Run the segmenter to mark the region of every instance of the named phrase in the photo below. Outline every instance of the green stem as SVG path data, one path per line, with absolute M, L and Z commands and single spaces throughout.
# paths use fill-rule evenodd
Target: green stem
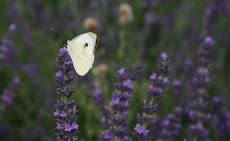
M 119 33 L 119 37 L 120 43 L 117 54 L 119 60 L 120 59 L 124 56 L 124 50 L 126 42 L 125 37 L 126 31 L 125 27 L 121 27 L 121 29 Z

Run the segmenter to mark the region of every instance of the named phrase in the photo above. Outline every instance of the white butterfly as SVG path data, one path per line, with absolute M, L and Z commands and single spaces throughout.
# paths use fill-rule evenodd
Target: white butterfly
M 94 60 L 94 54 L 97 47 L 98 42 L 98 38 L 96 34 L 91 32 L 87 32 L 89 33 L 80 34 L 82 35 L 77 36 L 71 40 L 68 40 L 67 43 L 67 50 L 72 60 L 74 68 L 79 75 L 82 76 L 84 75 L 92 68 Z

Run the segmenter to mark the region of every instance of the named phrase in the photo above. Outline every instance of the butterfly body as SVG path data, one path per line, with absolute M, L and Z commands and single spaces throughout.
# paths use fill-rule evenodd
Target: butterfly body
M 82 76 L 84 75 L 92 68 L 94 60 L 94 55 L 98 40 L 98 39 L 97 35 L 91 32 L 89 32 L 80 35 L 71 40 L 67 41 L 67 50 L 72 60 L 74 68 L 79 75 Z

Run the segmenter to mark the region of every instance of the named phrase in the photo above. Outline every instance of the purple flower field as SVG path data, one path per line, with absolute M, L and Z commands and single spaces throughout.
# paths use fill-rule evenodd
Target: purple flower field
M 230 135 L 230 4 L 229 0 L 189 0 L 185 1 L 181 0 L 124 0 L 111 1 L 107 0 L 29 0 L 0 0 L 0 11 L 0 141 L 147 141 L 230 141 Z M 81 76 L 75 71 L 76 67 L 69 53 L 67 41 L 85 32 L 94 32 L 99 38 L 98 46 L 96 50 L 93 66 L 86 75 Z

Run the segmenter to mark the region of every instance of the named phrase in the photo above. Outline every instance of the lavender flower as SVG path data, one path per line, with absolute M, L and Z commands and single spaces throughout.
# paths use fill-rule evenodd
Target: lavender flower
M 138 62 L 136 62 L 130 67 L 128 72 L 127 72 L 129 76 L 132 81 L 137 80 L 139 79 L 141 72 L 142 74 L 142 70 L 143 66 L 142 63 L 137 61 Z
M 111 141 L 115 140 L 130 141 L 131 139 L 128 134 L 129 133 L 127 120 L 128 116 L 129 97 L 130 98 L 131 97 L 134 87 L 132 81 L 133 80 L 137 80 L 141 71 L 142 66 L 140 62 L 137 62 L 126 72 L 124 68 L 122 68 L 118 71 L 118 75 L 117 77 L 118 81 L 115 85 L 115 90 L 112 95 L 112 100 L 110 101 L 109 110 L 109 114 L 107 119 L 103 119 L 104 121 L 108 120 L 109 128 L 103 132 L 101 136 L 102 140 L 107 140 Z
M 161 130 L 159 134 L 160 134 L 157 140 L 159 141 L 163 140 L 167 140 L 171 141 L 176 140 L 178 135 L 179 135 L 179 130 L 180 132 L 182 119 L 184 112 L 184 108 L 181 106 L 177 107 L 171 112 L 173 113 L 169 113 L 167 117 L 163 120 L 161 127 Z
M 0 113 L 4 112 L 7 105 L 8 106 L 9 106 L 13 104 L 13 101 L 16 95 L 16 90 L 18 85 L 20 81 L 21 80 L 17 77 L 15 77 L 11 83 L 10 83 L 8 87 L 4 89 L 3 94 L 1 98 L 0 111 Z
M 180 80 L 176 79 L 177 80 L 174 80 L 172 84 L 174 88 L 174 94 L 179 97 L 181 93 L 181 89 L 182 85 Z
M 188 101 L 188 96 L 184 94 L 184 91 L 183 86 L 181 81 L 177 79 L 175 79 L 172 84 L 173 86 L 173 92 L 176 97 L 178 104 L 178 105 L 184 107 L 182 108 L 186 108 L 186 105 Z
M 207 23 L 216 23 L 218 19 L 219 15 L 220 15 L 227 12 L 227 1 L 225 0 L 211 0 L 210 3 L 210 4 L 206 9 L 205 13 L 207 17 Z
M 65 48 L 61 48 L 60 50 L 60 54 L 57 55 L 57 63 L 56 67 L 58 71 L 56 74 L 57 77 L 56 81 L 60 86 L 60 87 L 56 89 L 56 94 L 57 94 L 63 97 L 57 101 L 57 104 L 55 105 L 56 111 L 53 113 L 56 118 L 57 127 L 54 129 L 57 129 L 57 140 L 78 140 L 77 133 L 78 135 L 78 126 L 75 121 L 79 118 L 76 115 L 77 110 L 76 109 L 76 103 L 74 100 L 70 100 L 70 98 L 75 92 L 75 90 L 71 87 L 71 83 L 74 81 L 74 77 L 71 75 L 74 73 L 73 68 L 73 66 L 70 58 Z
M 142 107 L 144 111 L 143 115 L 141 117 L 139 113 L 137 116 L 138 125 L 137 123 L 135 128 L 136 132 L 135 135 L 138 139 L 143 140 L 149 140 L 150 138 L 150 134 L 148 134 L 151 129 L 156 121 L 156 115 L 153 113 L 157 111 L 158 106 L 158 102 L 163 95 L 163 89 L 165 86 L 165 85 L 169 83 L 169 79 L 168 74 L 169 76 L 170 70 L 171 62 L 167 60 L 167 55 L 164 53 L 162 53 L 161 56 L 161 60 L 160 60 L 158 65 L 157 68 L 159 72 L 159 76 L 155 73 L 154 73 L 150 76 L 151 82 L 147 91 L 146 89 L 147 100 L 144 101 L 144 105 Z
M 199 58 L 197 61 L 197 66 L 198 64 L 197 70 L 193 78 L 193 82 L 195 86 L 195 89 L 192 95 L 193 99 L 193 100 L 190 105 L 191 109 L 190 108 L 189 114 L 192 124 L 189 129 L 193 139 L 200 140 L 208 140 L 209 132 L 204 126 L 203 123 L 207 122 L 210 118 L 210 114 L 207 113 L 207 100 L 209 96 L 206 89 L 207 85 L 209 82 L 209 64 L 210 50 L 213 45 L 214 45 L 214 40 L 209 36 L 207 36 L 203 38 L 203 43 L 199 46 L 198 50 L 198 54 Z
M 108 123 L 109 121 L 110 128 L 106 131 L 105 132 L 103 140 L 130 140 L 130 138 L 127 133 L 128 129 L 127 121 L 128 111 L 127 109 L 129 105 L 128 103 L 130 95 L 131 97 L 131 93 L 133 90 L 133 85 L 130 79 L 127 79 L 127 76 L 125 72 L 124 68 L 123 68 L 118 71 L 118 78 L 119 82 L 115 84 L 115 91 L 112 95 L 112 101 L 110 102 L 111 112 L 110 110 L 111 113 L 108 118 Z
M 222 141 L 227 140 L 230 138 L 230 114 L 226 107 L 225 106 L 222 99 L 220 97 L 216 96 L 213 99 L 213 118 L 215 122 L 217 129 L 217 131 L 218 141 Z
M 144 24 L 145 26 L 149 26 L 153 25 L 154 21 L 154 15 L 151 13 L 146 13 L 144 17 Z
M 20 32 L 25 43 L 27 48 L 28 54 L 28 59 L 29 61 L 27 66 L 26 64 L 24 69 L 24 65 L 21 69 L 27 73 L 28 73 L 29 76 L 34 84 L 36 83 L 36 81 L 35 77 L 37 73 L 37 65 L 35 61 L 34 55 L 35 43 L 32 33 L 31 27 L 30 26 L 26 26 L 24 19 L 23 21 L 23 16 L 21 12 L 17 6 L 14 1 L 10 1 L 9 4 L 10 5 L 7 17 L 7 20 L 11 21 L 14 20 L 16 25 L 20 25 L 18 28 L 19 32 Z M 14 63 L 17 65 L 20 63 Z M 32 71 L 30 70 L 31 68 L 32 70 Z
M 104 129 L 108 129 L 109 128 L 108 119 L 107 121 L 108 115 L 109 114 L 107 108 L 106 110 L 105 104 L 106 100 L 105 102 L 105 96 L 104 98 L 103 94 L 101 90 L 96 90 L 94 91 L 92 96 L 93 96 L 94 103 L 98 105 L 100 108 L 100 109 L 102 116 L 102 120 L 101 118 L 102 125 Z
M 9 25 L 8 31 L 5 36 L 1 39 L 0 48 L 0 61 L 6 61 L 10 62 L 8 61 L 12 60 L 15 46 L 13 42 L 12 41 L 14 36 L 14 32 L 16 27 L 16 25 L 12 23 L 12 24 Z
M 99 1 L 93 0 L 95 1 L 90 1 L 89 5 L 89 9 L 92 10 L 97 10 L 100 6 L 100 5 Z
M 141 0 L 140 3 L 140 4 L 143 8 L 147 8 L 151 9 L 156 7 L 158 4 L 158 0 Z

